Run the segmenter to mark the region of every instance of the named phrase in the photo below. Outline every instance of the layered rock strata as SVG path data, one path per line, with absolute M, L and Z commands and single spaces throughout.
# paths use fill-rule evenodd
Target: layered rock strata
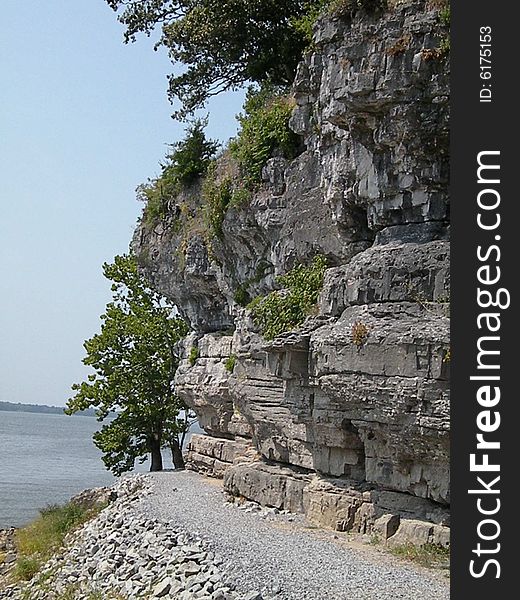
M 176 381 L 177 392 L 196 412 L 208 437 L 192 440 L 190 465 L 223 478 L 228 491 L 271 506 L 304 512 L 316 523 L 340 529 L 379 533 L 387 538 L 446 544 L 449 519 L 449 333 L 448 62 L 440 48 L 444 32 L 437 2 L 391 2 L 386 10 L 323 18 L 317 23 L 313 48 L 300 64 L 293 90 L 296 102 L 290 125 L 302 138 L 304 150 L 293 162 L 274 156 L 264 168 L 262 185 L 247 205 L 227 209 L 220 236 L 209 241 L 206 233 L 182 220 L 181 203 L 195 214 L 201 210 L 200 194 L 186 192 L 171 203 L 169 214 L 155 229 L 141 225 L 134 238 L 133 247 L 150 282 L 174 301 L 195 332 L 186 342 Z M 319 253 L 329 261 L 318 308 L 302 327 L 266 342 L 252 322 L 248 310 L 236 304 L 237 288 L 252 298 L 276 288 L 275 278 L 300 263 L 308 263 Z

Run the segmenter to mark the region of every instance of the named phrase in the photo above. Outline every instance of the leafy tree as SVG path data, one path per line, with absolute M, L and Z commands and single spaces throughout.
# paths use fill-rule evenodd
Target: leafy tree
M 174 448 L 175 465 L 182 468 L 182 438 L 190 424 L 190 416 L 185 406 L 174 394 L 173 381 L 178 362 L 176 343 L 188 333 L 188 327 L 183 320 L 172 315 L 173 307 L 156 292 L 150 289 L 139 272 L 133 256 L 116 256 L 113 264 L 103 264 L 103 273 L 112 283 L 113 298 L 101 317 L 102 323 L 100 332 L 84 343 L 86 355 L 82 362 L 94 370 L 87 380 L 71 387 L 77 393 L 68 401 L 66 413 L 70 414 L 91 407 L 95 408 L 100 421 L 105 421 L 102 429 L 94 434 L 94 443 L 103 453 L 103 460 L 108 469 L 118 475 L 133 468 L 136 458 L 142 463 L 151 453 L 151 471 L 162 470 L 161 447 L 168 445 Z M 117 411 L 114 419 L 112 411 Z
M 170 145 L 171 151 L 166 155 L 167 162 L 163 169 L 163 175 L 165 175 L 171 180 L 184 186 L 189 185 L 206 172 L 218 148 L 219 143 L 215 141 L 207 139 L 204 130 L 207 125 L 207 119 L 196 119 L 187 127 L 185 139 Z
M 202 106 L 208 98 L 228 89 L 235 89 L 247 82 L 259 82 L 268 81 L 275 85 L 287 85 L 292 83 L 297 65 L 308 42 L 305 32 L 294 23 L 309 10 L 309 0 L 106 0 L 113 10 L 117 12 L 119 20 L 126 28 L 124 36 L 125 42 L 134 41 L 138 32 L 150 35 L 157 26 L 161 29 L 161 36 L 155 47 L 165 47 L 172 62 L 186 67 L 180 74 L 172 74 L 169 78 L 169 96 L 171 101 L 178 98 L 183 106 L 173 115 L 182 118 Z

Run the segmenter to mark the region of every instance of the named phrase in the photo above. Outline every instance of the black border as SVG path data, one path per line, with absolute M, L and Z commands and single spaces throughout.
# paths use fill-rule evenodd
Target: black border
M 451 305 L 452 313 L 451 406 L 452 554 L 451 595 L 455 600 L 495 598 L 492 594 L 503 592 L 500 598 L 520 597 L 515 580 L 520 568 L 517 564 L 519 519 L 514 514 L 518 502 L 516 493 L 518 448 L 514 441 L 520 438 L 520 395 L 514 380 L 515 369 L 520 372 L 516 357 L 520 352 L 520 328 L 516 314 L 516 299 L 513 289 L 516 274 L 520 271 L 517 261 L 516 207 L 520 204 L 520 193 L 515 189 L 516 177 L 520 172 L 515 160 L 520 151 L 517 147 L 519 102 L 514 91 L 518 82 L 519 8 L 516 2 L 485 2 L 481 0 L 459 1 L 451 3 L 451 170 L 452 278 Z M 476 497 L 467 493 L 474 488 L 477 474 L 470 472 L 469 455 L 475 451 L 477 427 L 476 418 L 480 408 L 476 400 L 477 384 L 469 379 L 476 371 L 477 338 L 482 334 L 477 327 L 477 315 L 482 311 L 477 304 L 477 270 L 480 265 L 476 253 L 477 245 L 490 246 L 496 233 L 500 235 L 500 263 L 501 279 L 499 286 L 511 290 L 511 306 L 501 312 L 500 349 L 501 375 L 500 428 L 495 438 L 501 441 L 501 449 L 489 456 L 500 463 L 500 489 L 501 509 L 495 517 L 501 525 L 500 551 L 492 557 L 500 562 L 500 577 L 496 579 L 497 569 L 490 566 L 481 578 L 471 576 L 468 564 L 477 556 L 471 552 L 478 542 L 477 525 L 483 517 L 476 509 Z M 500 150 L 500 229 L 492 232 L 481 231 L 477 224 L 477 195 L 482 186 L 477 184 L 477 154 L 487 150 Z M 480 79 L 480 28 L 485 26 L 492 28 L 492 76 L 490 80 Z M 479 92 L 484 83 L 491 83 L 492 102 L 480 102 Z

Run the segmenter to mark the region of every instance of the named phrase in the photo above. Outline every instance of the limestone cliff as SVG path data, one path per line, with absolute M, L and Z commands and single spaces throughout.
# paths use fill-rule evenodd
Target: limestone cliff
M 344 530 L 373 531 L 396 540 L 447 543 L 449 492 L 449 208 L 448 187 L 449 159 L 449 64 L 440 48 L 443 33 L 437 2 L 411 1 L 391 2 L 385 10 L 324 17 L 316 24 L 313 48 L 300 64 L 293 89 L 296 104 L 290 126 L 302 138 L 302 152 L 292 162 L 274 155 L 263 169 L 263 183 L 248 203 L 226 210 L 221 235 L 210 242 L 202 231 L 183 220 L 186 204 L 193 213 L 201 208 L 197 186 L 171 200 L 168 215 L 154 229 L 142 224 L 135 233 L 133 247 L 151 283 L 176 303 L 195 331 L 187 341 L 176 380 L 177 392 L 196 411 L 207 436 L 195 436 L 190 447 L 191 466 L 224 478 L 225 487 L 232 493 L 274 506 L 305 512 L 313 521 Z M 275 277 L 319 254 L 329 261 L 318 309 L 301 328 L 266 342 L 255 328 L 248 311 L 235 301 L 239 287 L 251 298 L 274 289 Z M 232 168 L 223 158 L 219 169 Z

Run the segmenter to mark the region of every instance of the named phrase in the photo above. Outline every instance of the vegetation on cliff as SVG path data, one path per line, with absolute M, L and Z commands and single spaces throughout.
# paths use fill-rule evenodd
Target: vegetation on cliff
M 103 453 L 103 460 L 108 469 L 118 475 L 133 468 L 136 458 L 142 462 L 151 454 L 151 471 L 162 470 L 161 448 L 166 445 L 171 448 L 174 465 L 184 467 L 181 450 L 183 439 L 190 425 L 187 407 L 175 396 L 173 382 L 179 359 L 176 352 L 176 343 L 188 333 L 188 327 L 182 319 L 174 316 L 174 307 L 159 294 L 150 288 L 138 271 L 136 263 L 132 256 L 117 256 L 113 264 L 103 264 L 104 276 L 112 281 L 113 301 L 108 304 L 102 318 L 101 332 L 85 342 L 84 346 L 87 354 L 82 362 L 94 370 L 87 380 L 72 386 L 76 393 L 68 402 L 67 414 L 92 407 L 96 409 L 99 421 L 106 419 L 112 410 L 119 410 L 116 418 L 107 420 L 102 429 L 94 434 L 94 443 Z
M 192 183 L 207 172 L 209 166 L 218 148 L 218 143 L 207 139 L 204 130 L 207 121 L 197 119 L 188 126 L 185 138 L 170 146 L 172 150 L 165 156 L 165 161 L 161 166 L 161 175 L 137 187 L 137 198 L 145 203 L 143 214 L 143 220 L 148 225 L 153 225 L 166 214 L 168 201 L 182 189 Z
M 276 290 L 263 297 L 257 297 L 249 306 L 255 324 L 260 328 L 263 335 L 266 339 L 270 340 L 282 333 L 295 328 L 302 324 L 314 308 L 323 285 L 323 278 L 326 265 L 326 258 L 318 254 L 309 265 L 299 265 L 284 275 L 277 278 L 278 283 L 283 286 L 283 290 Z
M 295 103 L 285 88 L 266 84 L 260 87 L 251 86 L 248 91 L 242 113 L 237 117 L 240 125 L 238 134 L 218 158 L 214 158 L 218 145 L 204 135 L 205 120 L 196 120 L 187 128 L 185 139 L 172 146 L 173 151 L 167 155 L 159 176 L 138 187 L 137 198 L 145 203 L 142 220 L 145 227 L 153 227 L 168 215 L 175 230 L 180 232 L 183 239 L 180 249 L 186 246 L 193 233 L 201 234 L 210 250 L 212 238 L 223 238 L 223 223 L 228 209 L 245 207 L 255 189 L 261 184 L 262 171 L 268 160 L 275 155 L 290 159 L 295 157 L 300 147 L 300 139 L 289 127 L 289 121 Z M 197 180 L 200 186 L 192 186 Z
M 262 169 L 275 151 L 286 158 L 291 159 L 296 155 L 300 142 L 299 137 L 289 128 L 289 119 L 295 104 L 294 99 L 289 96 L 286 89 L 269 85 L 264 85 L 258 88 L 250 87 L 248 91 L 244 105 L 244 111 L 237 117 L 241 127 L 236 139 L 232 140 L 230 144 L 231 155 L 236 158 L 248 185 L 253 186 L 261 180 Z

